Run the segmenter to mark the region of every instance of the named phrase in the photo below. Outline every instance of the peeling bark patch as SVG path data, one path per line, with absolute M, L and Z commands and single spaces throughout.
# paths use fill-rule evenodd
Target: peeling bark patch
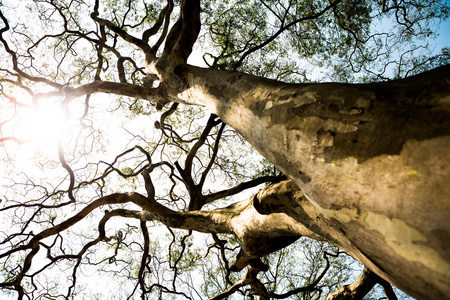
M 419 141 L 431 138 L 450 134 L 450 115 L 447 111 L 436 109 L 426 106 L 416 106 L 401 104 L 394 105 L 383 99 L 382 94 L 375 105 L 370 110 L 358 115 L 345 116 L 350 118 L 365 117 L 357 120 L 358 131 L 345 135 L 337 135 L 334 139 L 334 147 L 328 149 L 325 157 L 328 161 L 343 158 L 350 156 L 357 158 L 359 163 L 366 161 L 367 159 L 385 154 L 392 155 L 399 154 L 407 140 L 417 140 Z
M 302 151 L 306 153 L 316 154 L 320 154 L 324 153 L 325 149 L 335 146 L 335 138 L 341 134 L 347 134 L 357 131 L 358 127 L 353 125 L 342 123 L 332 119 L 324 120 L 317 117 L 311 116 L 306 118 L 295 117 L 287 121 L 284 126 L 287 134 L 287 150 L 289 154 L 288 157 L 295 157 L 298 151 Z M 277 125 L 271 128 L 276 130 L 283 125 Z M 331 162 L 334 159 L 330 159 Z
M 334 140 L 334 138 L 333 138 L 336 134 L 334 131 L 330 130 L 326 131 L 322 128 L 316 132 L 317 138 L 317 145 L 320 147 L 329 147 L 333 146 Z
M 426 237 L 416 229 L 411 227 L 401 220 L 396 218 L 389 218 L 384 215 L 371 212 L 359 212 L 355 209 L 346 208 L 336 209 L 322 209 L 322 210 L 327 217 L 332 218 L 342 223 L 348 223 L 353 221 L 358 223 L 369 230 L 375 231 L 381 234 L 389 247 L 402 257 L 408 260 L 422 263 L 425 266 L 446 277 L 449 277 L 450 268 L 450 264 L 440 256 L 438 252 L 428 246 Z
M 343 109 L 338 106 L 339 105 L 331 104 L 328 109 L 333 112 L 344 115 L 358 115 L 363 113 L 365 111 L 361 108 L 355 107 L 350 107 Z
M 322 97 L 316 93 L 306 92 L 294 92 L 296 93 L 276 95 L 271 94 L 270 97 L 259 97 L 260 101 L 252 104 L 251 108 L 254 114 L 260 116 L 265 116 L 269 115 L 273 118 L 272 123 L 277 124 L 281 124 L 291 117 L 290 115 L 292 110 L 296 107 L 300 107 L 311 104 L 312 104 Z M 266 98 L 274 99 L 267 101 Z
M 337 131 L 324 129 L 317 133 L 316 153 L 324 153 L 324 157 L 328 162 L 354 156 L 360 164 L 370 158 L 385 154 L 392 155 L 399 154 L 405 143 L 409 140 L 422 140 L 443 135 L 450 134 L 450 113 L 442 109 L 438 109 L 432 105 L 432 97 L 422 99 L 417 103 L 412 103 L 401 95 L 397 95 L 400 99 L 394 102 L 392 98 L 396 93 L 395 88 L 378 87 L 372 91 L 366 91 L 353 87 L 347 87 L 339 88 L 334 91 L 329 86 L 321 86 L 328 88 L 317 93 L 313 87 L 305 87 L 302 92 L 293 93 L 290 98 L 283 94 L 278 98 L 253 104 L 251 109 L 254 114 L 269 117 L 269 125 L 266 129 L 271 130 L 276 124 L 285 125 L 288 130 L 297 130 L 301 133 L 294 136 L 298 141 L 306 136 L 311 139 L 311 135 L 304 132 L 306 126 L 304 120 L 311 117 L 319 118 L 325 122 L 332 121 L 354 127 L 358 130 L 347 131 L 343 134 L 333 134 Z
M 383 215 L 368 212 L 367 217 L 363 220 L 366 222 L 369 229 L 378 231 L 385 237 L 386 243 L 401 256 L 409 260 L 419 262 L 446 277 L 449 277 L 450 264 L 442 258 L 440 256 L 434 249 L 426 245 L 427 240 L 424 235 L 415 229 L 409 226 L 403 221 L 399 219 L 390 219 Z

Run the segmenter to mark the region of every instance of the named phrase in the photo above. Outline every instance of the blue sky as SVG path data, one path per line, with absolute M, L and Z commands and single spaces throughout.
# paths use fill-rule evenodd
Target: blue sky
M 450 46 L 450 20 L 447 20 L 447 21 L 440 24 L 439 31 L 440 36 L 437 39 L 437 43 L 439 47 L 439 49 L 445 46 Z

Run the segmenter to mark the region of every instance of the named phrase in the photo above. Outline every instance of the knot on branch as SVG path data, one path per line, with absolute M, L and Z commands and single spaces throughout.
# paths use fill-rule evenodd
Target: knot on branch
M 159 77 L 155 74 L 148 73 L 143 79 L 143 87 L 148 88 L 153 88 L 155 82 L 158 81 L 159 81 Z
M 260 258 L 256 256 L 250 255 L 247 253 L 241 248 L 235 259 L 230 266 L 230 271 L 235 272 L 241 271 L 243 269 L 247 266 L 249 266 L 256 270 L 265 272 L 269 269 L 268 265 L 262 262 Z
M 61 90 L 64 95 L 67 95 L 73 92 L 75 89 L 68 84 L 65 84 L 61 89 Z
M 286 211 L 292 203 L 296 201 L 298 197 L 302 197 L 303 195 L 297 185 L 290 180 L 287 180 L 279 184 L 269 186 L 261 190 L 253 196 L 253 205 L 257 212 L 261 214 L 266 215 L 273 213 L 280 213 Z

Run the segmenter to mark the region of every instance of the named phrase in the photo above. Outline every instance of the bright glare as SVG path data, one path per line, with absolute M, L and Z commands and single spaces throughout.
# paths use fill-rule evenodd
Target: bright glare
M 35 147 L 31 148 L 27 147 L 28 150 L 34 149 L 38 150 L 45 154 L 49 155 L 54 154 L 57 148 L 57 143 L 59 139 L 64 138 L 69 133 L 70 119 L 69 114 L 62 109 L 61 102 L 48 99 L 43 100 L 45 101 L 40 101 L 39 107 L 30 107 L 20 108 L 16 115 L 13 130 L 13 135 L 23 141 L 32 143 Z
M 33 139 L 43 140 L 47 142 L 56 142 L 64 132 L 68 124 L 67 120 L 69 116 L 64 117 L 64 112 L 58 104 L 53 104 L 51 105 L 42 105 L 38 108 L 36 108 L 24 113 L 22 119 L 19 124 L 20 124 L 22 131 L 28 138 Z

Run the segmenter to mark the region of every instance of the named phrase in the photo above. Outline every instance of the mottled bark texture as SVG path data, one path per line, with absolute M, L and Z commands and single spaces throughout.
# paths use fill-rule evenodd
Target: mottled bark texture
M 334 242 L 374 272 L 413 296 L 422 299 L 445 299 L 450 293 L 450 200 L 450 67 L 446 66 L 408 79 L 376 84 L 288 84 L 235 72 L 218 71 L 183 65 L 173 70 L 177 79 L 172 86 L 166 86 L 166 93 L 171 100 L 204 105 L 241 134 L 264 156 L 299 186 L 308 200 L 308 209 L 315 209 L 326 226 L 326 232 L 312 220 L 302 218 L 304 214 L 301 209 L 288 210 L 287 214 L 324 239 Z M 280 205 L 275 201 L 269 204 L 260 203 L 260 212 L 270 213 L 279 209 Z M 299 204 L 286 199 L 278 199 L 287 207 Z

